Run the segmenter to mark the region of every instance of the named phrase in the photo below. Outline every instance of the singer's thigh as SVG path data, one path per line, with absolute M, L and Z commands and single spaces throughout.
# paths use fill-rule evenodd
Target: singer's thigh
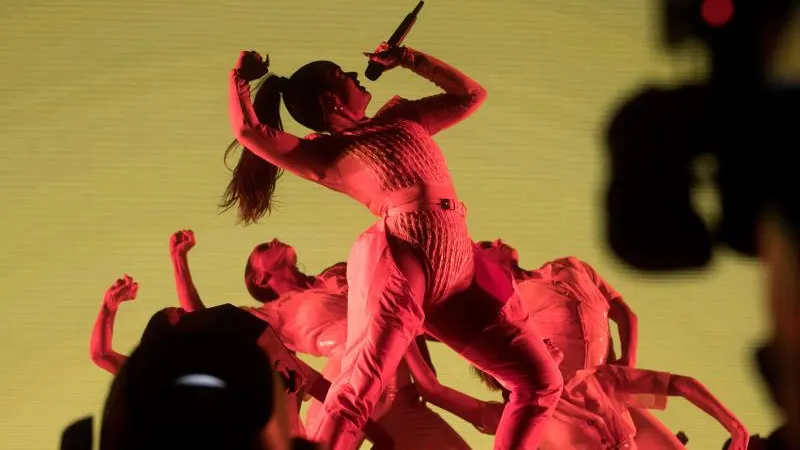
M 563 383 L 561 375 L 519 294 L 515 293 L 505 302 L 498 301 L 487 292 L 473 286 L 449 299 L 428 316 L 425 331 L 454 350 L 478 368 L 495 378 L 505 388 L 522 394 L 526 392 L 560 390 Z
M 488 323 L 480 329 L 466 329 L 456 330 L 453 321 L 457 321 L 458 317 L 450 317 L 450 324 L 441 315 L 429 320 L 427 331 L 441 342 L 448 345 L 475 366 L 495 378 L 510 394 L 495 437 L 494 450 L 536 449 L 544 435 L 548 422 L 559 399 L 563 385 L 562 377 L 546 346 L 539 335 L 527 311 L 518 295 L 514 295 L 494 316 L 487 319 Z M 474 297 L 462 305 L 465 311 L 481 310 L 480 305 L 487 300 Z M 478 321 L 464 321 L 469 328 Z M 464 341 L 470 335 L 472 341 Z
M 424 270 L 413 252 L 401 243 L 388 243 L 386 235 L 382 233 L 375 233 L 362 237 L 351 253 L 352 268 L 348 268 L 348 281 L 350 285 L 348 296 L 348 337 L 339 377 L 334 382 L 325 402 L 325 408 L 328 414 L 339 415 L 352 422 L 360 429 L 371 414 L 389 378 L 393 376 L 409 345 L 420 332 L 424 318 L 422 307 L 425 291 Z

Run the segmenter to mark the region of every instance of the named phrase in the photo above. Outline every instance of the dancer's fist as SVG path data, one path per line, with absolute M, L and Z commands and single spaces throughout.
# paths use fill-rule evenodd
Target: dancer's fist
M 116 308 L 123 302 L 133 300 L 135 299 L 138 291 L 138 283 L 133 278 L 126 274 L 115 282 L 105 293 L 104 301 L 107 306 L 111 308 Z
M 186 255 L 190 249 L 194 247 L 196 243 L 194 234 L 192 230 L 181 230 L 172 234 L 170 237 L 169 247 L 170 255 L 174 257 L 182 257 Z
M 243 51 L 240 54 L 235 66 L 234 70 L 236 70 L 241 78 L 247 81 L 252 81 L 260 78 L 267 74 L 269 70 L 269 59 L 268 54 L 265 58 L 255 51 Z

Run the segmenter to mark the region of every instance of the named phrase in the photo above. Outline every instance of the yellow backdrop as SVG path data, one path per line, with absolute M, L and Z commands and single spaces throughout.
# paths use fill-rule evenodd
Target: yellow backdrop
M 260 225 L 245 229 L 235 226 L 233 214 L 217 215 L 215 205 L 229 178 L 221 158 L 231 135 L 227 121 L 227 74 L 241 49 L 255 49 L 270 54 L 275 70 L 286 74 L 312 59 L 332 59 L 360 73 L 366 64 L 360 51 L 371 50 L 413 6 L 414 1 L 325 0 L 220 1 L 18 0 L 0 5 L 0 195 L 3 200 L 0 245 L 0 442 L 5 449 L 54 449 L 64 424 L 80 415 L 98 412 L 111 377 L 92 365 L 88 353 L 89 332 L 106 287 L 125 272 L 141 282 L 139 299 L 122 307 L 114 346 L 128 353 L 153 311 L 176 303 L 167 247 L 170 232 L 192 227 L 199 242 L 190 259 L 198 287 L 207 304 L 249 304 L 241 277 L 246 255 L 255 244 L 276 237 L 295 245 L 306 270 L 313 272 L 346 257 L 351 241 L 374 219 L 353 201 L 287 175 L 277 189 L 282 208 Z M 758 272 L 753 264 L 726 257 L 709 273 L 688 278 L 646 279 L 621 269 L 599 239 L 598 196 L 604 165 L 597 139 L 606 109 L 636 82 L 646 78 L 667 79 L 693 67 L 673 67 L 655 50 L 651 2 L 639 0 L 552 0 L 489 2 L 470 0 L 430 1 L 407 43 L 463 68 L 487 87 L 491 95 L 479 114 L 439 137 L 468 210 L 472 234 L 479 239 L 502 237 L 519 248 L 525 267 L 537 266 L 544 260 L 571 253 L 589 261 L 626 296 L 641 319 L 640 366 L 691 375 L 706 383 L 754 432 L 769 430 L 776 422 L 750 365 L 749 345 L 765 333 Z M 683 401 L 677 400 L 661 416 L 673 430 L 687 430 L 693 449 L 718 449 L 727 435 L 718 424 Z M 433 346 L 434 356 L 442 381 L 482 398 L 492 398 L 469 373 L 466 364 L 445 348 Z M 433 86 L 400 69 L 367 86 L 374 92 L 373 110 L 395 92 L 411 97 L 435 91 Z M 491 438 L 446 414 L 475 449 L 490 449 Z

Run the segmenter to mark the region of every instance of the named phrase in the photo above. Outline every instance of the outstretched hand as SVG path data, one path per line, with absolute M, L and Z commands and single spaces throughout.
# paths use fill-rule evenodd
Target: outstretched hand
M 240 54 L 235 66 L 234 70 L 236 70 L 241 78 L 249 82 L 261 78 L 269 72 L 269 56 L 263 57 L 256 51 L 243 51 Z
M 369 60 L 375 62 L 384 66 L 385 70 L 390 70 L 402 64 L 403 60 L 406 55 L 406 47 L 400 46 L 390 47 L 386 42 L 382 42 L 373 52 L 364 52 L 363 54 L 369 58 Z
M 122 278 L 118 279 L 105 293 L 104 301 L 107 306 L 114 309 L 118 307 L 120 303 L 135 299 L 138 291 L 138 283 L 133 278 L 126 274 Z

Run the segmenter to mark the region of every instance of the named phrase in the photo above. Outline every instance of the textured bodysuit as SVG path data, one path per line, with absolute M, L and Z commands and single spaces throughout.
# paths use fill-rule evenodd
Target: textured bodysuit
M 468 232 L 464 214 L 435 207 L 425 207 L 415 210 L 391 214 L 392 207 L 405 205 L 421 197 L 431 203 L 438 200 L 433 192 L 453 192 L 452 182 L 443 154 L 425 128 L 417 122 L 405 119 L 392 120 L 393 109 L 403 109 L 403 100 L 396 98 L 381 110 L 369 126 L 348 131 L 340 136 L 320 139 L 342 149 L 337 163 L 324 178 L 324 185 L 350 196 L 365 205 L 376 215 L 387 215 L 386 228 L 389 235 L 404 241 L 417 250 L 427 277 L 426 302 L 435 303 L 453 293 L 453 283 L 464 279 L 471 269 L 473 247 Z

